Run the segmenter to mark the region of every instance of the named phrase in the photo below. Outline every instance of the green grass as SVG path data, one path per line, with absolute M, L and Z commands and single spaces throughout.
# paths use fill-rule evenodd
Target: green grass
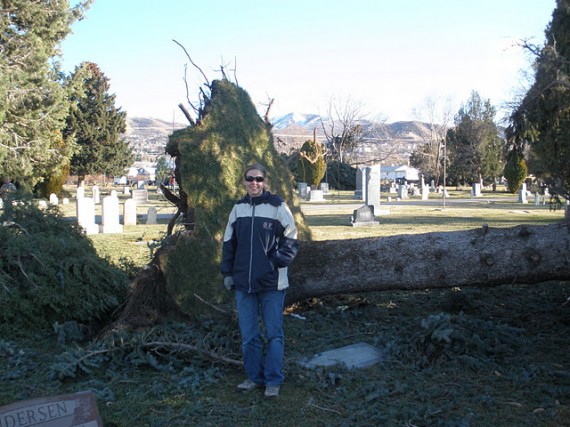
M 140 354 L 91 368 L 89 373 L 78 373 L 76 377 L 58 380 L 49 378 L 50 366 L 67 349 L 51 335 L 0 338 L 0 405 L 31 398 L 94 389 L 105 426 L 309 426 L 570 426 L 570 304 L 564 304 L 570 293 L 570 282 L 547 282 L 534 285 L 510 284 L 496 287 L 411 291 L 393 291 L 315 299 L 289 308 L 284 320 L 286 336 L 285 384 L 278 400 L 265 401 L 261 391 L 238 395 L 233 387 L 245 378 L 240 368 L 191 353 L 152 352 L 154 369 Z M 446 208 L 403 201 L 390 207 L 390 214 L 381 216 L 377 227 L 352 227 L 349 220 L 353 208 L 330 206 L 354 202 L 350 193 L 337 193 L 324 202 L 326 209 L 302 206 L 316 239 L 341 239 L 467 229 L 482 226 L 509 227 L 521 224 L 544 224 L 561 222 L 564 213 L 516 203 L 516 196 L 500 194 L 507 201 L 495 202 L 486 193 L 481 200 L 452 205 Z M 236 320 L 214 315 L 183 325 L 169 323 L 163 327 L 170 340 L 190 344 L 197 340 L 229 357 L 240 358 Z M 149 226 L 127 227 L 122 235 L 97 235 L 91 237 L 99 253 L 118 262 L 125 257 L 141 267 L 148 261 L 152 247 L 166 229 L 166 224 Z M 364 341 L 383 350 L 385 360 L 369 369 L 349 370 L 341 366 L 305 370 L 297 361 L 323 351 Z M 462 199 L 452 192 L 454 200 Z

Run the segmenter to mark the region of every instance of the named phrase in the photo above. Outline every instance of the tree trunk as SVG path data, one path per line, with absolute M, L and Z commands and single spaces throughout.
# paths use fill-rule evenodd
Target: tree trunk
M 401 235 L 388 237 L 308 242 L 302 242 L 299 254 L 289 269 L 290 286 L 287 290 L 286 305 L 312 298 L 338 294 L 351 294 L 374 291 L 407 290 L 476 286 L 490 286 L 510 283 L 531 284 L 554 280 L 570 280 L 570 225 L 565 224 L 538 226 L 521 225 L 511 228 L 494 228 L 486 227 L 466 231 L 429 233 L 417 235 Z M 180 233 L 168 237 L 151 262 L 131 285 L 133 290 L 117 324 L 136 326 L 147 326 L 170 314 L 187 315 L 192 313 L 182 313 L 169 293 L 163 269 L 171 252 L 175 249 Z
M 496 285 L 510 283 L 536 283 L 552 280 L 570 280 L 570 231 L 566 224 L 559 225 L 535 226 L 523 225 L 510 228 L 495 228 L 485 227 L 466 231 L 429 233 L 420 235 L 402 235 L 378 238 L 308 242 L 302 242 L 299 254 L 289 269 L 290 287 L 287 291 L 286 303 L 291 304 L 308 298 L 328 295 L 403 289 L 414 289 Z

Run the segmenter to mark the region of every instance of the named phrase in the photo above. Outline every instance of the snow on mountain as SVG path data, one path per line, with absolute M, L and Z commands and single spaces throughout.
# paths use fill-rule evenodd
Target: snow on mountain
M 318 114 L 309 114 L 293 113 L 293 112 L 282 116 L 269 119 L 275 129 L 283 129 L 293 125 L 295 125 L 306 128 L 312 128 L 319 125 L 321 118 Z

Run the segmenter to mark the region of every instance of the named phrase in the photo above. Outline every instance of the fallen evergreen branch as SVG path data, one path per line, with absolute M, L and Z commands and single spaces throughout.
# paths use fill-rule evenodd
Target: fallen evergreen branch
M 113 370 L 119 370 L 126 365 L 147 366 L 157 370 L 164 370 L 171 371 L 188 363 L 187 353 L 202 356 L 202 360 L 214 361 L 235 366 L 242 366 L 242 362 L 225 354 L 237 354 L 235 334 L 228 330 L 221 322 L 206 322 L 203 329 L 192 328 L 188 325 L 169 325 L 133 334 L 122 331 L 112 333 L 86 347 L 73 347 L 56 357 L 56 361 L 50 366 L 50 378 L 55 379 L 74 378 L 81 372 L 88 374 L 94 369 L 106 367 Z M 200 358 L 192 357 L 191 361 L 199 364 Z M 205 329 L 209 329 L 215 324 L 215 333 Z

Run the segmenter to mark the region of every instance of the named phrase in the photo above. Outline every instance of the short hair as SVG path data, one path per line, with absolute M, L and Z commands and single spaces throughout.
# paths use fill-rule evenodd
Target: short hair
M 267 176 L 267 172 L 265 167 L 262 165 L 258 163 L 252 163 L 254 164 L 250 164 L 245 170 L 243 174 L 244 179 L 251 170 L 257 170 L 261 172 L 264 178 L 265 177 Z

